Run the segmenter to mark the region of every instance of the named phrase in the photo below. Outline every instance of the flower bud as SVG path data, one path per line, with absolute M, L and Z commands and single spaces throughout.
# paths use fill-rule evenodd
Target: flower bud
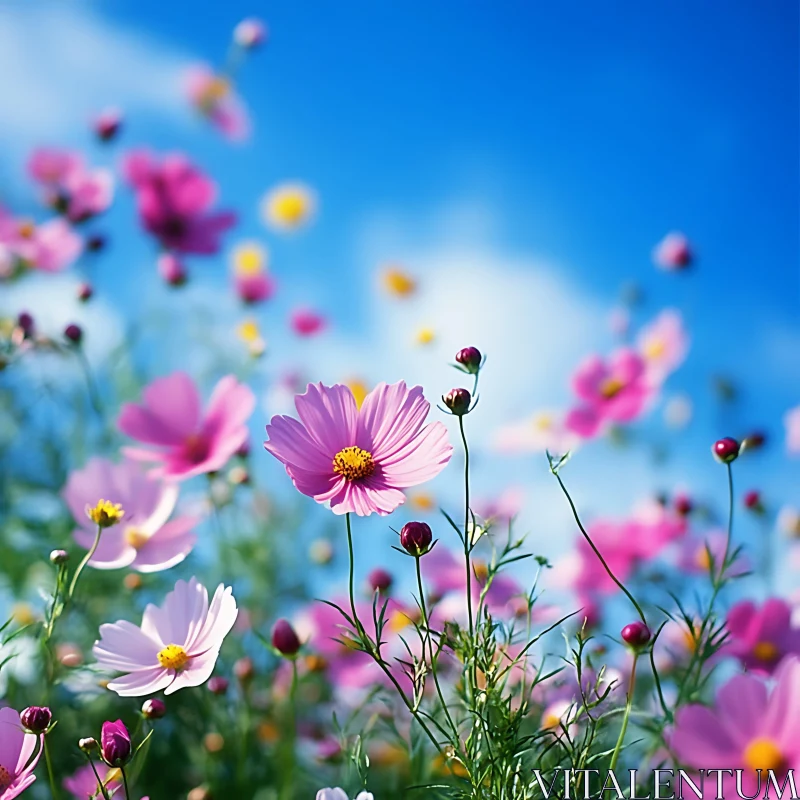
M 688 516 L 692 511 L 694 507 L 692 500 L 686 495 L 681 494 L 676 496 L 674 499 L 674 509 L 677 514 L 682 517 Z
M 25 708 L 20 714 L 20 720 L 23 727 L 31 733 L 37 734 L 44 733 L 50 726 L 52 719 L 52 711 L 47 707 L 34 707 Z
M 381 568 L 375 568 L 368 574 L 368 583 L 372 592 L 377 591 L 381 593 L 388 593 L 393 583 L 393 577 L 389 572 Z
M 712 447 L 712 452 L 715 458 L 721 463 L 728 464 L 734 461 L 738 457 L 740 447 L 738 441 L 730 437 L 725 437 L 716 441 Z
M 77 291 L 77 295 L 78 299 L 82 302 L 86 302 L 92 298 L 94 291 L 92 285 L 86 282 L 82 282 L 78 287 Z
M 147 719 L 159 719 L 164 717 L 167 709 L 164 701 L 157 698 L 149 698 L 143 704 L 141 710 L 142 715 Z
M 80 326 L 74 323 L 70 323 L 64 330 L 64 337 L 75 345 L 79 345 L 81 343 L 83 336 L 83 332 Z
M 120 767 L 127 763 L 132 753 L 132 746 L 130 736 L 125 726 L 120 719 L 114 722 L 107 721 L 103 723 L 101 734 L 101 754 L 103 759 L 109 766 Z
M 443 401 L 446 407 L 456 416 L 462 416 L 468 412 L 471 401 L 471 395 L 466 389 L 460 388 L 454 388 L 443 396 Z
M 405 524 L 400 531 L 400 541 L 402 548 L 411 555 L 417 557 L 424 555 L 430 548 L 432 541 L 432 532 L 430 526 L 423 522 L 413 521 Z
M 108 142 L 115 138 L 119 131 L 122 125 L 122 113 L 116 109 L 110 108 L 101 112 L 95 119 L 93 125 L 94 131 L 99 140 L 103 142 Z
M 755 513 L 760 514 L 764 512 L 765 510 L 760 493 L 756 490 L 750 490 L 744 495 L 743 502 L 745 507 Z
M 50 552 L 49 558 L 50 562 L 55 565 L 59 566 L 64 564 L 68 562 L 69 558 L 69 553 L 65 550 L 61 549 L 57 549 Z
M 23 311 L 18 315 L 17 322 L 18 327 L 21 328 L 26 337 L 30 337 L 34 331 L 34 318 L 30 313 Z
M 158 257 L 157 265 L 158 271 L 162 278 L 171 286 L 180 286 L 186 283 L 188 278 L 188 274 L 182 262 L 178 257 L 171 253 L 165 253 Z
M 90 753 L 98 748 L 98 743 L 96 739 L 92 737 L 85 738 L 81 738 L 78 743 L 78 747 L 85 753 Z
M 741 450 L 744 451 L 756 450 L 760 449 L 765 445 L 766 437 L 764 433 L 759 431 L 755 431 L 744 438 L 741 443 Z
M 234 39 L 235 43 L 244 49 L 253 49 L 263 44 L 267 36 L 267 31 L 265 26 L 260 20 L 253 18 L 248 18 L 238 23 L 234 30 Z
M 88 237 L 86 241 L 86 250 L 95 253 L 102 251 L 105 247 L 107 242 L 106 237 L 100 234 L 95 234 Z
M 219 676 L 214 676 L 209 679 L 207 686 L 208 690 L 213 694 L 219 696 L 225 695 L 227 693 L 229 686 L 229 682 L 225 677 Z
M 245 657 L 238 659 L 233 666 L 233 673 L 241 683 L 247 683 L 252 680 L 255 674 L 255 668 L 252 659 Z
M 477 374 L 481 368 L 482 362 L 482 355 L 477 348 L 471 346 L 462 349 L 456 354 L 455 358 L 456 362 L 462 366 L 466 372 L 473 374 Z
M 621 637 L 625 643 L 635 650 L 642 648 L 651 640 L 651 634 L 650 630 L 646 624 L 640 621 L 635 621 L 625 626 L 621 632 Z
M 301 648 L 301 644 L 300 640 L 291 624 L 285 619 L 279 619 L 274 625 L 272 630 L 271 641 L 274 648 L 283 655 L 289 657 L 296 655 Z

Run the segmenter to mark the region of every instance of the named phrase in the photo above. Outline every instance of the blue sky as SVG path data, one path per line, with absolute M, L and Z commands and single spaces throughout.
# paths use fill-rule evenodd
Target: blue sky
M 620 2 L 609 8 L 586 2 L 335 3 L 196 3 L 190 17 L 181 3 L 112 0 L 102 3 L 7 3 L 0 12 L 0 114 L 8 123 L 0 134 L 0 170 L 13 206 L 31 202 L 19 182 L 19 159 L 33 143 L 90 145 L 84 120 L 105 104 L 120 104 L 129 116 L 122 144 L 185 150 L 220 181 L 221 204 L 236 207 L 242 218 L 235 239 L 256 237 L 268 244 L 282 292 L 260 316 L 272 350 L 256 371 L 261 391 L 286 364 L 302 361 L 309 377 L 335 381 L 356 373 L 368 380 L 422 380 L 433 396 L 457 380 L 444 366 L 458 345 L 473 343 L 490 351 L 482 412 L 492 420 L 477 421 L 479 450 L 497 423 L 568 399 L 567 380 L 580 355 L 612 346 L 604 321 L 625 282 L 636 281 L 647 300 L 635 321 L 644 322 L 663 306 L 678 306 L 694 338 L 690 357 L 669 387 L 693 395 L 696 421 L 674 441 L 673 458 L 659 472 L 641 452 L 620 453 L 601 443 L 587 448 L 569 469 L 591 509 L 624 514 L 641 492 L 686 483 L 705 493 L 722 493 L 725 485 L 706 455 L 714 437 L 760 427 L 772 434 L 772 450 L 742 465 L 743 481 L 768 486 L 776 501 L 800 503 L 798 464 L 783 455 L 781 414 L 800 401 L 798 227 L 798 9 L 792 2 Z M 151 303 L 177 314 L 204 304 L 222 308 L 229 322 L 238 315 L 232 300 L 217 303 L 226 275 L 225 257 L 191 265 L 196 284 L 187 289 L 179 309 L 154 276 L 152 248 L 133 225 L 131 198 L 120 188 L 120 201 L 107 219 L 113 246 L 94 274 L 99 300 L 93 309 L 59 309 L 74 316 L 109 314 L 135 320 Z M 244 66 L 238 83 L 255 119 L 255 136 L 244 146 L 229 146 L 191 116 L 179 93 L 179 72 L 192 60 L 222 61 L 232 25 L 252 13 L 262 15 L 271 29 L 270 43 Z M 545 539 L 551 525 L 567 530 L 563 507 L 541 463 L 499 463 L 487 454 L 476 463 L 489 495 L 515 478 L 525 484 L 531 497 L 524 520 Z M 267 233 L 258 219 L 257 201 L 268 186 L 293 177 L 309 182 L 320 195 L 320 215 L 312 229 L 283 240 Z M 397 308 L 375 294 L 374 269 L 385 260 L 399 260 L 422 279 L 423 296 L 414 307 Z M 689 275 L 664 275 L 649 262 L 653 244 L 672 228 L 685 231 L 699 251 L 698 267 Z M 298 302 L 314 303 L 333 318 L 333 332 L 319 343 L 298 343 L 285 333 L 285 313 Z M 739 405 L 720 414 L 708 386 L 712 371 L 731 375 L 745 389 Z M 422 354 L 408 345 L 414 327 L 424 321 L 440 330 L 439 345 Z M 152 365 L 161 372 L 184 365 L 177 343 Z M 261 405 L 252 427 L 257 437 L 270 410 Z M 646 430 L 665 437 L 655 412 Z M 25 303 L 44 302 L 39 289 L 29 289 Z

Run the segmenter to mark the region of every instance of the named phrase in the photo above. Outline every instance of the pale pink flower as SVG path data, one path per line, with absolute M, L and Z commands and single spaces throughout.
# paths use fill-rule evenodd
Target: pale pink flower
M 9 707 L 0 708 L 0 800 L 12 800 L 28 788 L 37 779 L 33 773 L 42 751 L 44 736 L 23 732 L 19 712 Z M 38 743 L 40 747 L 34 755 Z
M 793 456 L 800 455 L 800 404 L 785 413 L 783 419 L 786 432 L 786 448 L 789 454 Z
M 236 25 L 233 35 L 234 40 L 236 44 L 245 49 L 253 49 L 263 44 L 267 37 L 267 31 L 266 27 L 262 21 L 256 18 L 246 18 Z
M 156 380 L 143 390 L 143 404 L 126 403 L 122 408 L 118 422 L 119 430 L 144 444 L 154 445 L 157 449 L 123 447 L 124 454 L 136 460 L 156 462 L 157 466 L 149 472 L 150 476 L 178 480 L 220 470 L 247 440 L 247 421 L 255 406 L 255 397 L 250 389 L 230 375 L 221 379 L 214 388 L 206 410 L 202 413 L 200 396 L 191 378 L 181 371 Z
M 140 628 L 127 621 L 100 625 L 100 640 L 95 643 L 93 653 L 101 667 L 125 673 L 109 683 L 108 688 L 121 696 L 143 696 L 163 690 L 167 696 L 183 688 L 201 685 L 210 677 L 216 663 L 222 643 L 236 621 L 238 610 L 230 587 L 219 584 L 210 604 L 206 588 L 193 576 L 188 583 L 180 579 L 160 607 L 150 604 L 146 607 Z
M 88 564 L 99 569 L 114 569 L 126 567 L 145 573 L 165 570 L 183 561 L 197 541 L 192 529 L 199 521 L 198 517 L 182 516 L 170 520 L 178 499 L 178 486 L 146 477 L 138 464 L 127 462 L 116 464 L 101 458 L 94 458 L 82 469 L 71 473 L 63 492 L 63 496 L 78 526 L 73 534 L 76 541 L 87 550 L 92 546 L 97 529 L 85 513 L 86 505 L 93 506 L 99 498 L 108 498 L 121 505 L 125 513 L 121 523 L 104 531 L 97 549 Z
M 299 336 L 308 337 L 318 334 L 324 330 L 326 326 L 326 320 L 322 315 L 312 309 L 304 308 L 298 308 L 291 313 L 290 320 L 290 325 L 293 331 Z
M 566 420 L 567 429 L 584 438 L 591 438 L 601 432 L 607 424 L 629 422 L 637 418 L 644 410 L 652 394 L 652 390 L 648 382 L 645 361 L 633 350 L 625 348 L 616 352 L 607 362 L 597 356 L 591 356 L 580 365 L 573 376 L 572 388 L 581 403 L 568 413 Z
M 521 486 L 509 486 L 499 494 L 490 499 L 476 499 L 471 508 L 477 516 L 487 524 L 494 524 L 507 527 L 510 521 L 518 515 L 524 503 L 525 491 Z
M 729 636 L 721 652 L 738 658 L 745 670 L 771 674 L 784 656 L 791 654 L 800 655 L 800 629 L 792 627 L 792 610 L 790 604 L 779 598 L 769 598 L 760 608 L 752 601 L 740 601 L 729 610 L 726 623 Z
M 679 709 L 676 714 L 674 727 L 669 736 L 670 747 L 683 766 L 697 769 L 715 767 L 733 770 L 742 769 L 742 792 L 748 796 L 755 796 L 757 783 L 756 769 L 764 770 L 762 790 L 766 787 L 767 770 L 773 770 L 780 785 L 784 782 L 788 769 L 800 774 L 800 718 L 795 712 L 800 692 L 800 660 L 791 655 L 780 664 L 770 685 L 754 674 L 737 675 L 726 682 L 718 692 L 713 708 L 694 704 Z M 733 776 L 725 776 L 721 796 L 735 797 Z M 713 782 L 706 796 L 716 795 L 716 777 Z
M 0 217 L 0 243 L 18 262 L 27 267 L 47 272 L 56 272 L 66 268 L 76 260 L 83 248 L 83 240 L 66 220 L 57 217 L 37 226 L 28 219 L 16 219 L 3 213 Z
M 667 271 L 679 271 L 684 269 L 692 263 L 694 256 L 687 237 L 679 232 L 673 232 L 664 237 L 653 250 L 653 261 L 659 267 Z
M 87 763 L 70 776 L 63 780 L 62 785 L 76 800 L 87 800 L 99 796 L 98 782 L 91 765 Z M 115 791 L 114 797 L 124 797 L 121 775 L 118 770 L 114 770 L 117 776 L 112 778 L 105 784 L 109 791 Z M 94 764 L 101 781 L 106 781 L 111 768 L 99 760 Z
M 229 78 L 218 74 L 205 64 L 196 64 L 188 70 L 186 76 L 186 90 L 189 100 L 196 110 L 207 119 L 227 138 L 233 141 L 242 141 L 250 135 L 250 121 L 246 110 L 241 100 L 236 93 L 232 82 Z
M 721 529 L 715 529 L 701 536 L 695 536 L 687 537 L 681 544 L 677 562 L 678 567 L 685 573 L 709 573 L 712 558 L 716 572 L 720 570 L 725 553 L 727 533 Z M 731 577 L 741 576 L 750 570 L 750 565 L 745 556 L 741 555 L 729 568 L 727 574 Z M 730 546 L 730 555 L 736 546 L 734 542 Z
M 406 500 L 402 490 L 432 479 L 447 465 L 453 450 L 447 439 L 447 430 L 441 422 L 424 425 L 430 406 L 419 386 L 409 389 L 404 381 L 391 385 L 382 383 L 369 393 L 359 410 L 351 390 L 345 385 L 326 386 L 310 384 L 305 394 L 296 397 L 295 403 L 300 422 L 288 416 L 275 416 L 267 427 L 266 449 L 283 463 L 297 490 L 321 503 L 329 502 L 332 511 L 338 514 L 351 513 L 366 516 L 374 512 L 382 515 L 390 513 Z
M 32 152 L 27 164 L 27 172 L 33 180 L 48 186 L 58 186 L 72 173 L 83 170 L 84 166 L 83 159 L 79 152 L 53 148 L 38 148 Z
M 104 169 L 99 169 L 90 171 L 75 171 L 67 175 L 59 188 L 59 192 L 66 207 L 66 213 L 71 222 L 82 222 L 107 210 L 113 201 L 114 181 L 111 171 Z
M 645 361 L 647 376 L 655 384 L 660 384 L 684 362 L 689 346 L 689 339 L 684 327 L 680 313 L 672 308 L 660 313 L 652 323 L 641 330 L 637 340 L 637 349 Z
M 548 451 L 552 454 L 564 454 L 576 448 L 580 441 L 579 437 L 567 429 L 563 411 L 538 411 L 530 417 L 520 421 L 507 424 L 498 429 L 495 435 L 494 446 L 497 451 L 510 454 L 544 453 Z

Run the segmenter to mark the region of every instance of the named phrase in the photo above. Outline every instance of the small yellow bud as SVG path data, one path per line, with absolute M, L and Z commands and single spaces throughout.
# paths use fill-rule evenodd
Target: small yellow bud
M 117 524 L 120 522 L 125 513 L 120 504 L 116 504 L 102 499 L 93 507 L 87 506 L 86 511 L 88 517 L 101 528 L 107 528 Z

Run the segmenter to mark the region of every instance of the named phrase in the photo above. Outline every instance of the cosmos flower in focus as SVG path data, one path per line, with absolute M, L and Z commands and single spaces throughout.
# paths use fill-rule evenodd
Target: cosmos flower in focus
M 687 768 L 708 768 L 709 764 L 725 765 L 728 770 L 741 769 L 741 794 L 753 797 L 758 794 L 756 769 L 765 771 L 763 787 L 766 783 L 766 770 L 773 770 L 780 786 L 785 782 L 788 770 L 800 771 L 800 717 L 786 711 L 795 708 L 800 691 L 800 661 L 795 657 L 787 657 L 778 668 L 770 685 L 753 674 L 737 675 L 728 680 L 717 692 L 715 704 L 711 708 L 695 704 L 685 706 L 677 711 L 674 726 L 669 736 L 670 749 Z M 737 796 L 733 789 L 734 778 L 721 776 L 723 783 L 722 796 Z
M 11 800 L 18 796 L 30 786 L 36 779 L 34 772 L 43 748 L 44 734 L 37 735 L 24 732 L 21 723 L 19 713 L 10 707 L 0 708 L 0 800 Z M 34 755 L 38 743 L 40 747 Z
M 267 271 L 268 257 L 267 251 L 262 246 L 255 242 L 243 242 L 233 249 L 231 256 L 231 265 L 233 273 L 235 291 L 242 301 L 250 304 L 267 300 L 273 295 L 275 286 L 274 281 Z
M 655 383 L 661 383 L 685 360 L 689 345 L 689 341 L 680 313 L 672 308 L 660 313 L 651 324 L 642 329 L 637 339 L 637 350 L 645 360 L 648 377 Z
M 143 389 L 143 404 L 125 403 L 118 418 L 118 427 L 125 434 L 145 444 L 154 445 L 155 449 L 125 447 L 122 452 L 132 459 L 157 463 L 149 474 L 153 477 L 181 480 L 201 474 L 219 471 L 247 440 L 247 421 L 255 406 L 255 399 L 251 390 L 231 375 L 222 378 L 214 389 L 204 413 L 201 408 L 200 395 L 191 378 L 181 371 L 156 380 Z
M 309 223 L 316 211 L 317 202 L 314 192 L 308 187 L 300 183 L 285 183 L 277 186 L 268 192 L 263 199 L 261 205 L 262 218 L 268 226 L 279 231 L 289 231 L 298 229 Z
M 788 453 L 793 456 L 800 455 L 800 405 L 791 409 L 784 414 L 783 420 L 786 431 L 786 448 Z
M 160 607 L 151 604 L 146 607 L 140 628 L 127 621 L 100 625 L 100 638 L 92 649 L 100 667 L 125 673 L 109 683 L 108 688 L 123 697 L 139 697 L 163 690 L 167 696 L 183 688 L 202 685 L 210 676 L 216 663 L 222 643 L 236 621 L 238 610 L 230 588 L 220 584 L 209 605 L 208 592 L 193 576 L 188 582 L 179 580 Z
M 399 267 L 390 265 L 383 268 L 381 275 L 382 285 L 389 294 L 399 297 L 407 297 L 415 293 L 417 288 L 417 283 L 414 277 L 409 274 Z
M 625 348 L 618 351 L 606 362 L 598 356 L 591 356 L 580 365 L 573 376 L 572 387 L 580 402 L 567 415 L 565 423 L 568 430 L 584 438 L 593 438 L 609 424 L 633 421 L 643 412 L 653 393 L 647 378 L 646 364 L 642 357 L 632 350 Z
M 86 516 L 83 509 L 99 495 L 113 498 L 126 510 L 122 522 L 104 531 L 97 549 L 88 563 L 97 569 L 115 569 L 127 567 L 145 573 L 167 569 L 182 561 L 192 549 L 197 539 L 191 530 L 199 521 L 197 517 L 183 516 L 170 520 L 178 498 L 177 485 L 164 483 L 145 476 L 138 464 L 130 462 L 114 463 L 102 458 L 92 458 L 85 467 L 70 474 L 62 495 L 78 526 L 73 533 L 75 540 L 85 549 L 91 549 L 97 528 Z
M 240 142 L 248 138 L 251 128 L 249 117 L 243 103 L 236 93 L 231 79 L 216 73 L 206 64 L 198 64 L 191 67 L 186 73 L 186 90 L 188 98 L 193 107 L 219 131 L 226 138 L 232 141 Z
M 287 416 L 275 416 L 267 427 L 266 450 L 283 463 L 297 490 L 321 503 L 328 503 L 335 514 L 355 513 L 361 516 L 390 513 L 405 501 L 403 490 L 432 479 L 446 466 L 452 454 L 445 427 L 440 422 L 424 425 L 430 406 L 419 386 L 409 389 L 404 381 L 393 385 L 382 383 L 367 395 L 360 410 L 350 389 L 343 385 L 327 386 L 310 384 L 305 394 L 296 397 L 295 402 L 299 421 Z
M 290 326 L 294 333 L 300 336 L 307 337 L 313 336 L 323 331 L 326 326 L 326 320 L 320 313 L 308 308 L 298 308 L 291 312 L 290 319 Z
M 729 637 L 723 646 L 723 652 L 737 658 L 747 672 L 772 673 L 783 658 L 789 654 L 800 655 L 800 629 L 792 627 L 792 608 L 787 602 L 779 598 L 768 598 L 760 608 L 753 601 L 745 600 L 736 603 L 728 612 L 726 623 Z
M 216 184 L 181 154 L 172 154 L 159 159 L 145 150 L 130 151 L 125 157 L 122 167 L 125 178 L 135 191 L 141 225 L 166 249 L 179 253 L 210 255 L 219 252 L 221 235 L 235 224 L 237 218 L 233 212 L 212 212 L 211 207 L 215 202 L 217 191 Z
M 653 261 L 659 267 L 667 271 L 680 271 L 690 266 L 694 258 L 690 244 L 686 236 L 679 232 L 673 232 L 664 237 L 653 250 Z

